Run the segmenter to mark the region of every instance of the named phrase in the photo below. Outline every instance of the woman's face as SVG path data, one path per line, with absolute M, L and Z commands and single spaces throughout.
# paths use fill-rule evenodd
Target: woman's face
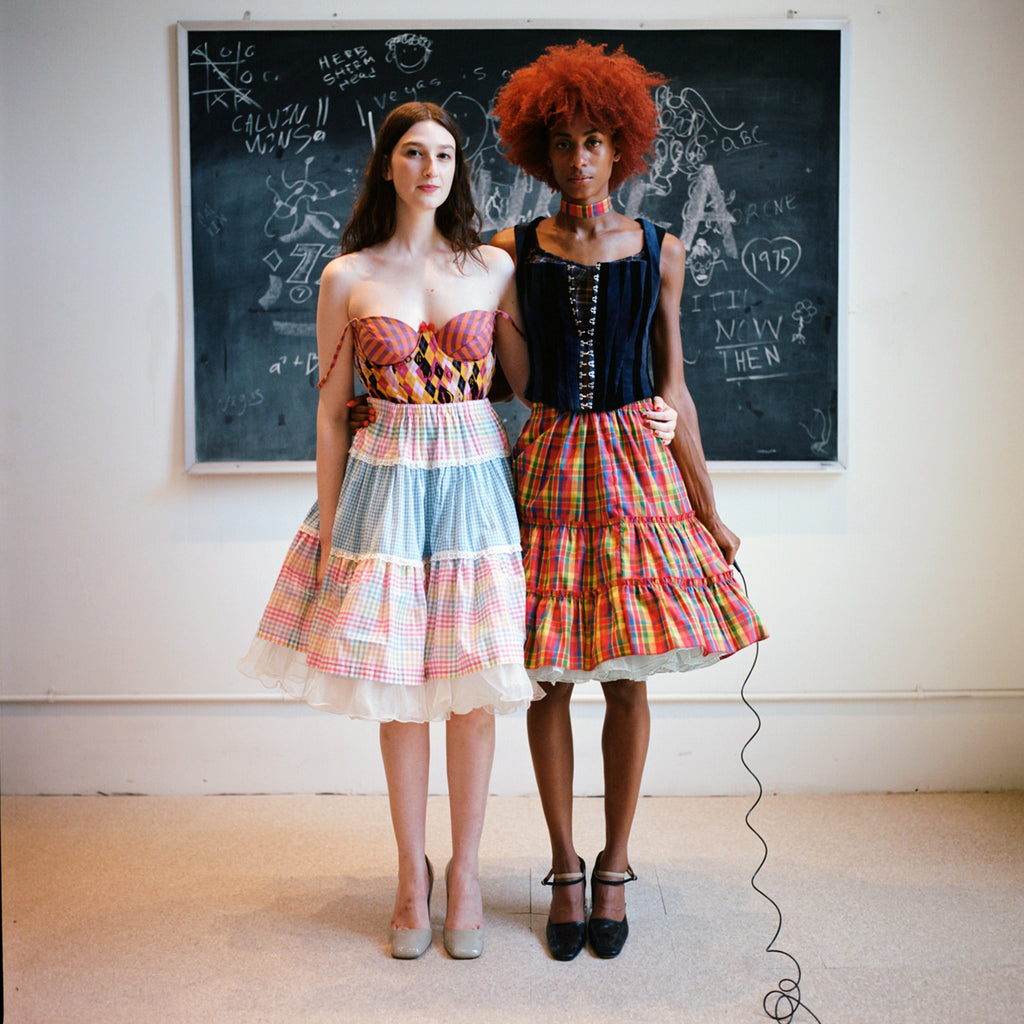
M 572 202 L 585 203 L 599 201 L 609 195 L 609 184 L 614 164 L 620 156 L 609 135 L 582 118 L 576 117 L 571 120 L 557 122 L 549 131 L 548 154 L 554 177 L 563 195 Z
M 383 177 L 393 182 L 398 200 L 416 209 L 437 209 L 447 200 L 454 179 L 456 160 L 456 143 L 450 132 L 432 119 L 416 123 L 401 137 L 387 160 Z

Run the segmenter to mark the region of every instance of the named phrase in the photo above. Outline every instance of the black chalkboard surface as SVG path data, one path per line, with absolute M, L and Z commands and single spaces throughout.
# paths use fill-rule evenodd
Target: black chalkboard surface
M 689 386 L 698 408 L 706 455 L 714 467 L 836 468 L 844 462 L 840 246 L 841 88 L 845 30 L 840 23 L 713 28 L 654 25 L 636 29 L 353 24 L 283 26 L 244 23 L 179 25 L 186 339 L 187 462 L 193 471 L 310 469 L 315 455 L 316 359 L 315 313 L 319 275 L 337 248 L 377 128 L 390 108 L 413 97 L 438 102 L 454 113 L 464 132 L 486 239 L 500 228 L 557 210 L 557 197 L 502 160 L 488 111 L 508 72 L 534 59 L 547 45 L 585 39 L 619 46 L 670 80 L 657 93 L 663 123 L 650 173 L 624 184 L 614 199 L 621 212 L 654 220 L 682 238 L 689 254 L 680 318 Z M 523 420 L 518 403 L 499 407 L 512 433 Z

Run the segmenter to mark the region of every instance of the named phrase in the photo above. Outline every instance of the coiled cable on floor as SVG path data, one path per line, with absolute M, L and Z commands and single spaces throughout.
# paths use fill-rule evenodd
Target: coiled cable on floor
M 795 978 L 784 977 L 777 983 L 777 988 L 768 992 L 763 999 L 763 1010 L 769 1018 L 779 1024 L 792 1024 L 798 1010 L 803 1009 L 817 1024 L 821 1024 L 820 1020 L 802 999 L 800 988 L 802 973 L 799 963 L 794 956 L 784 950 L 775 948 L 775 944 L 781 933 L 783 922 L 782 911 L 774 899 L 758 886 L 757 878 L 768 858 L 768 844 L 751 822 L 751 816 L 763 797 L 763 788 L 759 779 L 746 760 L 747 749 L 760 731 L 762 724 L 761 717 L 746 696 L 746 687 L 756 666 L 759 653 L 759 642 L 754 643 L 754 659 L 740 688 L 740 698 L 756 719 L 756 725 L 753 732 L 741 748 L 740 761 L 757 786 L 757 796 L 745 816 L 745 823 L 763 846 L 763 854 L 761 860 L 751 877 L 751 887 L 774 908 L 778 923 L 774 934 L 765 948 L 767 953 L 784 957 L 792 964 L 795 971 Z M 733 564 L 742 581 L 745 595 L 747 591 L 746 580 L 737 562 Z

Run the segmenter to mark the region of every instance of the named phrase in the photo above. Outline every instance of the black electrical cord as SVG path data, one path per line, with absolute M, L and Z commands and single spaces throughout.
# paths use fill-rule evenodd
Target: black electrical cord
M 746 751 L 761 729 L 762 721 L 757 711 L 747 698 L 745 690 L 756 666 L 759 652 L 759 642 L 754 643 L 754 658 L 740 689 L 740 698 L 757 720 L 754 731 L 741 748 L 740 759 L 743 766 L 753 779 L 757 787 L 757 796 L 745 816 L 746 825 L 762 844 L 763 852 L 761 860 L 751 877 L 751 887 L 774 908 L 778 922 L 774 935 L 765 948 L 767 953 L 784 957 L 795 967 L 795 978 L 783 977 L 778 983 L 777 988 L 768 992 L 763 998 L 763 1007 L 767 1016 L 780 1024 L 791 1024 L 798 1010 L 802 1009 L 818 1024 L 822 1023 L 802 999 L 800 985 L 802 975 L 799 963 L 794 956 L 784 950 L 775 948 L 775 944 L 782 930 L 783 920 L 781 908 L 757 883 L 757 878 L 767 860 L 768 848 L 766 841 L 751 822 L 751 816 L 763 797 L 763 788 L 759 779 L 746 760 Z M 738 564 L 733 564 L 742 581 L 745 595 L 747 591 L 746 580 Z

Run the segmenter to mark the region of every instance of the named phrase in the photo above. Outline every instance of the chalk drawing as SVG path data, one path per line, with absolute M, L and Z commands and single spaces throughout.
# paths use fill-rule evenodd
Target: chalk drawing
M 387 40 L 385 45 L 387 50 L 386 61 L 395 65 L 398 70 L 408 74 L 413 74 L 424 68 L 429 61 L 433 44 L 431 40 L 424 36 L 413 33 L 404 33 Z
M 701 287 L 707 286 L 711 281 L 715 267 L 719 265 L 725 266 L 725 261 L 720 258 L 720 249 L 711 247 L 705 238 L 701 237 L 692 245 L 687 254 L 686 265 L 695 284 Z
M 806 343 L 806 338 L 803 333 L 804 326 L 814 318 L 817 312 L 816 307 L 808 300 L 799 300 L 795 305 L 790 317 L 797 322 L 797 330 L 795 334 L 791 336 L 791 341 L 801 345 Z
M 304 170 L 300 177 L 290 180 L 286 176 L 287 171 L 281 170 L 280 185 L 275 177 L 266 177 L 266 188 L 274 197 L 271 213 L 264 225 L 264 234 L 271 238 L 279 238 L 285 242 L 295 241 L 312 231 L 328 239 L 335 239 L 341 227 L 340 221 L 320 204 L 341 194 L 342 190 L 333 188 L 323 181 L 310 180 L 309 170 L 316 157 L 306 157 L 304 163 Z
M 216 237 L 221 234 L 227 223 L 227 217 L 215 210 L 207 204 L 204 204 L 202 210 L 198 213 L 197 218 L 200 225 L 211 237 Z
M 255 46 L 238 42 L 234 49 L 225 46 L 220 48 L 215 56 L 210 56 L 206 42 L 192 50 L 190 54 L 190 66 L 203 68 L 204 74 L 202 87 L 193 89 L 192 95 L 204 97 L 207 113 L 216 108 L 235 109 L 245 106 L 261 108 L 251 94 L 254 77 L 252 72 L 243 65 L 255 55 Z
M 813 425 L 809 427 L 801 421 L 800 425 L 805 431 L 812 442 L 810 448 L 814 454 L 824 456 L 829 450 L 832 432 L 832 420 L 831 413 L 815 408 L 813 412 Z

